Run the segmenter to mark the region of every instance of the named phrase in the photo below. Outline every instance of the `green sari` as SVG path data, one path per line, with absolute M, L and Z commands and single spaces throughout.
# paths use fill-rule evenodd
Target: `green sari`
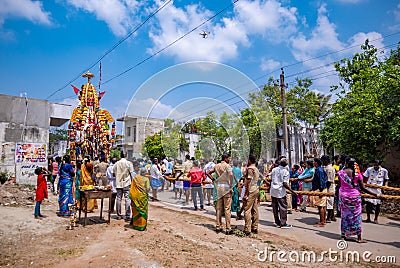
M 147 226 L 148 212 L 148 195 L 147 191 L 150 187 L 149 180 L 148 178 L 140 175 L 137 175 L 133 178 L 130 189 L 129 196 L 131 200 L 132 216 L 133 229 L 141 231 L 145 230 Z

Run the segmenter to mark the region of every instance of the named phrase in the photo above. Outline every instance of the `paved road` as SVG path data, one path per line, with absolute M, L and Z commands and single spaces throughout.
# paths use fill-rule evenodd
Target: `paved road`
M 337 250 L 337 242 L 340 237 L 340 219 L 336 222 L 327 224 L 326 227 L 320 228 L 312 226 L 319 220 L 317 209 L 309 208 L 307 212 L 294 212 L 288 215 L 288 222 L 294 226 L 290 229 L 281 229 L 274 226 L 272 210 L 270 206 L 270 201 L 262 204 L 259 209 L 260 217 L 260 223 L 259 230 L 286 237 L 321 248 L 323 250 Z M 369 242 L 365 244 L 359 244 L 355 242 L 355 238 L 348 241 L 348 248 L 345 250 L 352 251 L 357 250 L 360 254 L 367 250 L 373 253 L 372 258 L 379 256 L 395 256 L 399 266 L 400 262 L 400 221 L 393 220 L 385 217 L 380 217 L 380 224 L 367 223 L 363 223 L 363 238 Z M 163 204 L 194 213 L 202 214 L 209 217 L 215 217 L 215 209 L 211 206 L 206 206 L 206 211 L 193 211 L 193 205 L 184 205 L 182 200 L 175 200 L 173 191 L 164 191 L 158 193 L 158 197 Z M 243 229 L 244 221 L 238 221 L 233 218 L 231 223 Z

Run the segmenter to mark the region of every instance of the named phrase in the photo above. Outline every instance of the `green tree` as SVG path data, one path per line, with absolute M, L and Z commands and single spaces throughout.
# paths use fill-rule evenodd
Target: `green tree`
M 159 132 L 151 136 L 146 137 L 145 141 L 142 148 L 142 154 L 146 156 L 147 157 L 152 158 L 156 157 L 160 159 L 165 155 L 163 149 L 161 139 L 162 132 Z
M 322 132 L 322 138 L 327 147 L 334 148 L 355 158 L 361 163 L 365 164 L 375 157 L 384 158 L 389 148 L 394 146 L 398 147 L 400 140 L 400 93 L 399 76 L 400 72 L 399 61 L 400 52 L 399 47 L 391 52 L 388 58 L 380 57 L 376 48 L 367 41 L 362 47 L 362 51 L 351 58 L 345 58 L 334 64 L 341 80 L 339 84 L 332 87 L 332 91 L 336 91 L 339 99 L 333 105 L 330 117 L 326 119 Z

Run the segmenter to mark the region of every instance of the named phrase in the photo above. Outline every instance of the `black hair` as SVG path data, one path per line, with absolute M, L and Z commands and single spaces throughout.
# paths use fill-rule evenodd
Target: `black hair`
M 328 155 L 323 155 L 321 158 L 321 159 L 323 162 L 327 161 L 325 162 L 330 162 L 330 156 Z
M 313 165 L 313 161 L 312 160 L 308 160 L 307 159 L 306 164 L 312 167 Z
M 300 166 L 296 164 L 293 166 L 295 170 L 297 170 L 301 167 Z
M 226 158 L 230 157 L 230 154 L 226 153 L 222 155 L 221 159 L 223 162 Z
M 249 161 L 253 164 L 256 163 L 256 157 L 254 155 L 250 155 L 249 157 Z
M 82 161 L 81 160 L 77 160 L 76 162 L 76 166 L 77 170 L 80 170 L 82 165 Z
M 64 162 L 66 163 L 70 163 L 71 161 L 70 156 L 69 155 L 65 155 L 63 158 Z
M 133 161 L 133 166 L 135 167 L 140 166 L 139 162 L 137 161 Z
M 190 160 L 190 155 L 188 154 L 184 157 L 188 160 Z
M 356 160 L 353 158 L 348 157 L 346 161 L 347 167 L 352 170 L 351 183 L 354 188 L 355 186 L 354 182 L 355 174 L 355 166 Z
M 34 171 L 35 174 L 38 175 L 42 174 L 42 167 L 37 167 Z
M 288 162 L 286 158 L 282 158 L 280 161 L 280 165 L 283 167 L 286 167 L 288 164 Z
M 314 163 L 315 161 L 318 165 L 319 166 L 323 165 L 322 164 L 322 162 L 320 158 L 314 158 Z
M 123 151 L 120 152 L 120 157 L 123 158 L 125 158 L 125 155 Z
M 374 164 L 381 165 L 382 163 L 383 162 L 379 159 L 375 159 L 374 162 Z

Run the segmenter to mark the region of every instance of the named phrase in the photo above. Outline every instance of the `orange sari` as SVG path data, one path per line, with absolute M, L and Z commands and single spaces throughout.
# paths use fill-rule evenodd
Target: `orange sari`
M 81 186 L 90 185 L 94 185 L 94 183 L 92 179 L 93 170 L 93 166 L 92 162 L 88 162 L 90 163 L 83 164 L 81 168 L 80 184 Z M 92 212 L 96 209 L 98 208 L 97 201 L 96 199 L 88 199 L 87 202 L 87 208 L 84 207 L 84 204 L 82 204 L 82 207 L 83 211 Z

